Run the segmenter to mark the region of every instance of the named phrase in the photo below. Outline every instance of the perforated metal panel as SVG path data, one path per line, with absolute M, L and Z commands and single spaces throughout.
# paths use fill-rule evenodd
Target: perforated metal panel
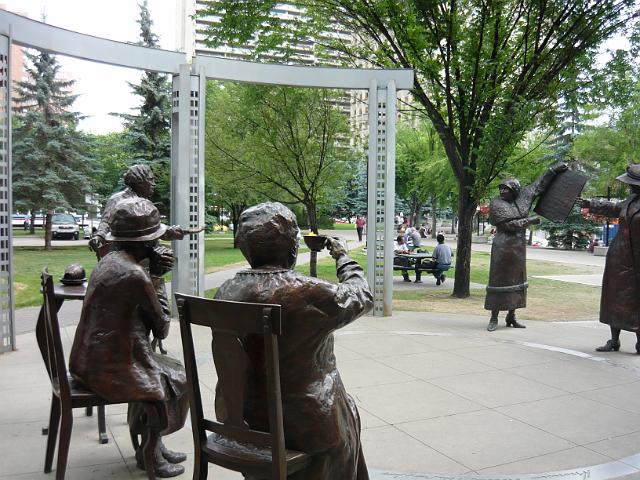
M 10 132 L 11 113 L 10 106 L 10 74 L 9 70 L 10 62 L 9 56 L 10 48 L 9 38 L 5 36 L 0 36 L 0 342 L 0 352 L 12 351 L 15 347 L 15 335 L 11 265 L 12 257 L 11 202 L 11 152 L 10 143 L 11 139 Z
M 395 84 L 390 82 L 383 88 L 378 88 L 376 82 L 372 82 L 369 92 L 369 132 L 368 199 L 368 232 L 367 237 L 368 259 L 368 281 L 374 297 L 373 316 L 391 315 L 392 309 L 393 267 L 393 225 L 395 186 Z
M 204 173 L 203 150 L 204 76 L 192 75 L 187 64 L 180 68 L 180 74 L 175 76 L 173 81 L 172 114 L 172 224 L 190 228 L 195 228 L 204 224 Z M 173 247 L 176 257 L 172 280 L 172 290 L 178 292 L 200 295 L 204 294 L 204 233 L 188 235 L 185 239 L 173 241 Z

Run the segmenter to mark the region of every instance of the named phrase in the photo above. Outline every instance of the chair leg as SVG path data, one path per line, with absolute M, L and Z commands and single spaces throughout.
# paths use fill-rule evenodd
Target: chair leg
M 99 439 L 99 444 L 104 444 L 108 443 L 108 437 L 106 432 L 105 409 L 105 405 L 101 405 L 97 407 L 98 417 Z
M 59 440 L 58 454 L 56 470 L 56 480 L 64 480 L 66 469 L 69 449 L 73 422 L 72 408 L 62 409 L 61 414 L 60 439 Z
M 60 422 L 60 401 L 56 396 L 52 394 L 52 399 L 50 413 L 49 425 L 47 429 L 48 436 L 47 441 L 45 460 L 44 473 L 50 473 L 52 467 L 53 457 L 55 449 L 58 431 L 58 427 Z
M 143 450 L 143 457 L 145 466 L 145 470 L 147 474 L 148 480 L 156 480 L 155 471 L 155 458 L 154 456 L 155 448 L 159 439 L 159 435 L 155 428 L 148 428 L 146 435 L 143 436 L 144 443 Z
M 195 457 L 194 461 L 194 465 L 193 480 L 207 480 L 208 474 L 208 462 L 201 452 L 198 446 L 196 446 L 196 450 L 194 453 Z
M 91 417 L 93 414 L 93 406 L 90 406 L 86 407 L 86 416 Z

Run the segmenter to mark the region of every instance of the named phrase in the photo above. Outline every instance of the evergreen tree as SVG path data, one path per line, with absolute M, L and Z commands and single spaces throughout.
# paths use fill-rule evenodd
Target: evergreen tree
M 45 250 L 51 250 L 51 217 L 55 210 L 84 209 L 85 195 L 89 190 L 93 160 L 85 156 L 88 146 L 87 137 L 77 130 L 80 114 L 70 110 L 77 97 L 69 92 L 75 81 L 59 79 L 60 66 L 55 56 L 49 53 L 42 52 L 38 54 L 26 53 L 26 58 L 32 64 L 26 67 L 27 80 L 18 83 L 15 101 L 17 106 L 18 125 L 13 132 L 13 197 L 15 206 L 22 210 L 30 210 L 32 214 L 32 232 L 36 212 L 46 211 L 45 234 Z
M 131 164 L 140 163 L 149 164 L 153 169 L 157 185 L 153 200 L 163 214 L 169 215 L 171 170 L 170 162 L 171 150 L 171 102 L 171 86 L 165 74 L 151 71 L 145 71 L 139 84 L 129 83 L 134 93 L 142 98 L 142 103 L 135 114 L 119 114 L 125 121 L 125 140 L 131 156 Z M 140 38 L 139 45 L 151 48 L 159 48 L 159 37 L 151 31 L 153 25 L 146 0 L 140 6 L 140 17 L 138 21 L 140 28 Z

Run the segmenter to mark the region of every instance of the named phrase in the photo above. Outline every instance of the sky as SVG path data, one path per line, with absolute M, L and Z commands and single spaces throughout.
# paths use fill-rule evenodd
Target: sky
M 77 80 L 73 92 L 80 95 L 74 105 L 74 110 L 88 116 L 80 125 L 80 129 L 96 134 L 100 134 L 122 130 L 121 119 L 110 115 L 111 112 L 120 113 L 130 113 L 130 109 L 140 105 L 140 98 L 132 94 L 127 81 L 137 83 L 142 73 L 138 70 L 109 66 L 62 56 L 58 56 L 66 77 Z M 40 21 L 44 12 L 48 24 L 66 29 L 123 42 L 136 42 L 139 38 L 139 0 L 0 0 L 0 4 L 6 4 L 7 10 L 17 13 L 25 13 L 32 19 Z M 175 0 L 147 0 L 153 23 L 152 31 L 160 36 L 160 45 L 163 49 L 174 50 L 176 25 Z
M 142 73 L 136 70 L 116 67 L 59 56 L 66 77 L 77 81 L 73 92 L 80 95 L 74 106 L 75 110 L 87 116 L 80 124 L 81 129 L 96 134 L 122 130 L 121 119 L 109 113 L 128 113 L 134 108 L 140 105 L 140 99 L 131 93 L 127 81 L 137 83 Z M 139 15 L 139 0 L 0 0 L 0 4 L 5 4 L 8 10 L 18 13 L 24 12 L 32 19 L 41 20 L 44 12 L 48 24 L 75 31 L 109 39 L 126 42 L 136 42 L 139 38 L 139 26 L 137 22 Z M 176 20 L 176 0 L 147 0 L 153 23 L 153 32 L 160 36 L 160 47 L 169 50 L 175 50 Z M 624 48 L 627 42 L 624 38 L 616 37 L 605 43 L 597 60 L 600 65 L 606 61 L 606 49 Z

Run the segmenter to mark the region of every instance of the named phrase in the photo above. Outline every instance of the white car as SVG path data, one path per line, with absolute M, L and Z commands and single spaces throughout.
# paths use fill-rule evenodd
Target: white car
M 73 215 L 62 213 L 57 213 L 52 215 L 52 238 L 54 239 L 65 238 L 77 240 L 79 239 L 79 227 Z

